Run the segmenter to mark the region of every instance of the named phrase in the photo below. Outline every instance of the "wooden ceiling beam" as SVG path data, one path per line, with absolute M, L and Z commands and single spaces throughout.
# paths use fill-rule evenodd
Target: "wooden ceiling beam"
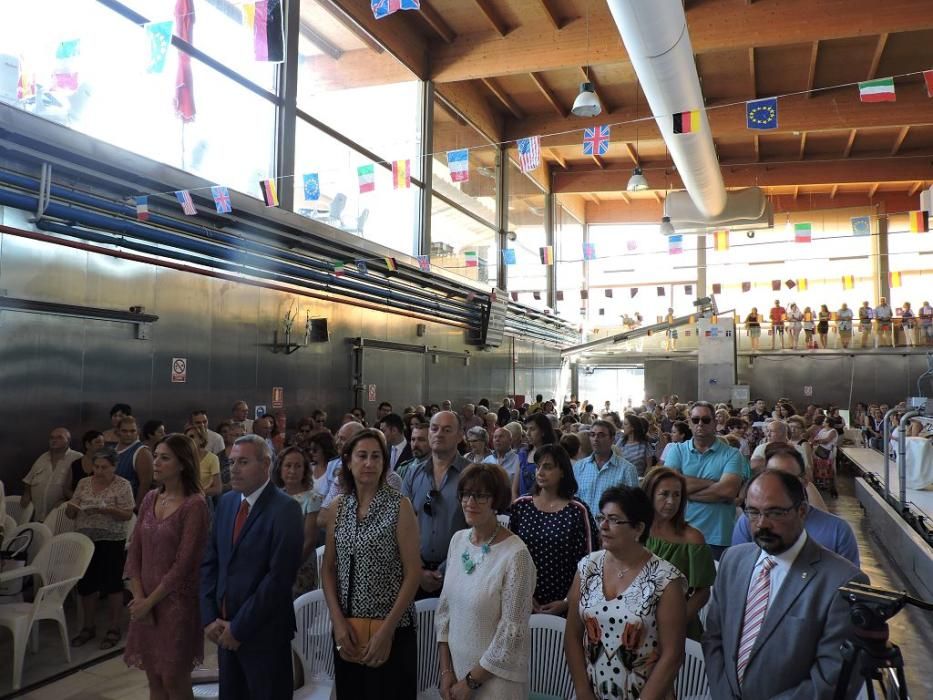
M 663 204 L 663 199 L 661 195 L 659 190 L 654 190 L 652 193 L 656 200 L 659 204 Z
M 866 80 L 872 80 L 876 78 L 880 62 L 890 34 L 886 32 L 879 35 L 868 74 Z
M 317 0 L 317 3 L 369 49 L 377 53 L 384 53 L 384 48 L 365 31 L 342 10 L 329 0 Z
M 439 102 L 446 101 L 471 125 L 492 142 L 497 143 L 501 141 L 503 136 L 504 120 L 503 116 L 491 107 L 485 92 L 478 83 L 472 81 L 466 82 L 445 84 L 436 86 L 436 94 Z
M 517 105 L 492 78 L 481 80 L 482 84 L 497 98 L 516 119 L 523 119 L 525 115 Z
M 510 28 L 506 24 L 497 11 L 490 0 L 473 0 L 481 12 L 493 28 L 501 37 L 505 37 L 510 32 Z
M 908 191 L 906 196 L 911 197 L 915 195 L 922 189 L 924 185 L 924 181 L 917 181 Z
M 567 161 L 556 152 L 551 149 L 543 149 L 543 152 L 547 155 L 564 169 L 568 168 Z
M 782 0 L 779 9 L 771 2 L 754 4 L 736 12 L 735 0 L 705 0 L 691 5 L 687 13 L 692 46 L 696 54 L 719 51 L 780 46 L 790 42 L 801 43 L 911 31 L 933 26 L 933 3 L 916 0 L 848 0 L 841 11 L 839 3 L 823 3 L 810 0 Z M 431 52 L 432 79 L 440 82 L 554 70 L 588 64 L 597 65 L 628 63 L 628 57 L 605 3 L 593 3 L 588 22 L 573 21 L 558 31 L 552 27 L 543 31 L 539 23 L 529 22 L 513 30 L 504 43 L 497 31 L 459 36 L 451 44 L 438 47 Z M 360 0 L 338 0 L 344 4 L 362 4 L 372 17 L 368 2 Z
M 774 163 L 747 163 L 731 165 L 727 162 L 721 165 L 725 187 L 781 187 L 890 182 L 912 182 L 928 180 L 933 167 L 933 155 L 864 160 L 864 168 L 857 165 L 858 161 L 852 159 L 829 161 Z M 592 166 L 571 166 L 568 170 L 554 174 L 554 192 L 603 192 L 624 191 L 631 174 L 630 169 L 611 166 L 601 170 Z M 676 172 L 665 171 L 662 176 L 662 167 L 646 167 L 645 176 L 655 189 L 683 189 L 683 184 Z M 663 183 L 661 177 L 671 177 L 671 183 Z
M 624 147 L 629 158 L 631 159 L 634 166 L 639 166 L 639 161 L 637 155 L 631 143 L 627 142 L 624 142 Z
M 853 128 L 850 131 L 846 146 L 843 153 L 843 158 L 847 158 L 850 156 L 857 134 L 858 130 Z
M 748 50 L 749 66 L 750 90 L 750 94 L 753 99 L 758 98 L 756 65 L 755 48 L 750 46 Z
M 755 134 L 753 138 L 754 138 L 754 156 L 756 162 L 760 161 L 760 138 L 758 134 Z
M 800 188 L 798 184 L 794 186 L 793 199 L 797 200 L 799 193 Z
M 545 84 L 541 75 L 533 72 L 528 74 L 536 87 L 545 98 L 548 103 L 552 106 L 559 116 L 566 118 L 570 112 L 559 104 L 554 94 Z
M 403 16 L 409 13 L 398 13 L 381 20 L 376 20 L 372 12 L 371 3 L 367 0 L 315 0 L 325 9 L 364 41 L 361 35 L 369 37 L 368 45 L 372 42 L 378 46 L 382 46 L 420 79 L 425 80 L 429 78 L 428 44 L 424 37 L 415 31 Z
M 810 98 L 815 94 L 813 91 L 815 84 L 816 70 L 818 61 L 819 47 L 819 40 L 817 40 L 812 43 L 807 84 L 807 94 Z
M 894 156 L 897 155 L 909 133 L 910 129 L 910 125 L 905 125 L 899 131 L 891 151 L 890 155 Z
M 618 109 L 618 105 L 609 102 L 600 82 L 593 74 L 593 69 L 582 66 L 578 68 L 583 82 L 590 82 L 593 86 L 593 88 L 603 107 L 605 113 L 612 114 Z
M 561 20 L 557 15 L 553 8 L 550 5 L 547 0 L 538 0 L 538 3 L 543 10 L 546 17 L 551 25 L 556 31 L 560 31 L 563 27 Z
M 877 191 L 880 186 L 880 182 L 876 182 L 870 186 L 868 195 L 869 199 L 873 199 Z
M 834 184 L 831 189 L 830 194 L 830 200 L 836 199 L 835 198 L 838 192 L 839 186 L 838 184 Z
M 870 109 L 860 102 L 857 89 L 841 91 L 822 92 L 810 100 L 803 94 L 780 99 L 780 117 L 778 130 L 767 132 L 771 135 L 810 131 L 814 133 L 852 129 L 854 124 L 858 129 L 929 125 L 933 124 L 933 113 L 930 100 L 922 89 L 901 91 L 896 102 L 872 104 Z M 551 146 L 576 144 L 582 135 L 572 130 L 605 124 L 605 116 L 588 119 L 561 119 L 548 112 L 517 121 L 510 120 L 506 126 L 506 137 L 512 139 L 534 134 L 558 134 L 544 139 Z M 744 102 L 734 104 L 744 98 L 738 96 L 729 99 L 727 106 L 708 108 L 707 112 L 713 135 L 717 138 L 744 138 L 748 136 L 746 125 Z M 645 110 L 643 105 L 637 115 L 633 107 L 620 110 L 613 115 L 612 137 L 614 142 L 642 139 L 660 139 L 660 134 L 653 119 L 645 119 Z
M 800 134 L 800 143 L 798 159 L 803 160 L 805 156 L 806 145 L 807 139 L 807 132 L 805 131 Z
M 600 169 L 605 169 L 605 163 L 601 157 L 597 155 L 593 155 L 592 158 L 596 164 Z
M 620 195 L 621 199 L 627 204 L 631 204 L 632 200 L 630 196 L 625 192 L 621 192 Z
M 421 0 L 420 7 L 420 15 L 443 41 L 448 45 L 453 43 L 457 36 L 453 29 L 449 26 L 437 10 L 432 6 L 428 0 Z

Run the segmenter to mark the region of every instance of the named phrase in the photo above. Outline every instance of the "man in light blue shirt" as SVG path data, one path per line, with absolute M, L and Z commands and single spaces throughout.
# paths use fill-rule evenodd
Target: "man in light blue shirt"
M 601 420 L 593 421 L 589 432 L 593 453 L 588 457 L 579 461 L 573 468 L 578 487 L 577 497 L 585 503 L 593 514 L 599 513 L 599 499 L 608 487 L 623 485 L 634 487 L 639 485 L 637 471 L 634 465 L 612 451 L 616 429 L 610 421 Z
M 688 501 L 686 516 L 687 522 L 701 531 L 717 560 L 731 543 L 731 537 L 736 516 L 736 498 L 741 487 L 743 475 L 743 460 L 740 451 L 717 439 L 714 407 L 710 403 L 701 401 L 694 404 L 690 414 L 690 421 L 693 432 L 692 440 L 680 443 L 672 443 L 664 462 L 666 466 L 682 473 L 686 479 Z
M 847 559 L 857 567 L 861 567 L 857 543 L 851 526 L 841 518 L 808 505 L 804 527 L 810 537 L 825 548 Z M 802 478 L 805 473 L 805 465 L 802 456 L 792 445 L 785 450 L 781 450 L 773 454 L 766 464 L 766 468 L 786 472 Z M 753 541 L 750 525 L 746 515 L 742 514 L 736 522 L 732 536 L 732 546 Z
M 512 437 L 510 432 L 504 428 L 499 427 L 493 434 L 493 453 L 483 459 L 483 463 L 491 463 L 498 464 L 508 473 L 510 484 L 514 479 L 515 474 L 519 466 L 519 458 L 516 451 L 511 448 L 511 443 Z

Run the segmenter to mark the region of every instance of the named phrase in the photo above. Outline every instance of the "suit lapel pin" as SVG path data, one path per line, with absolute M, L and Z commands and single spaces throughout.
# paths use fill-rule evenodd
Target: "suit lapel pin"
M 801 578 L 804 580 L 806 580 L 808 575 L 807 572 L 803 572 L 801 575 Z

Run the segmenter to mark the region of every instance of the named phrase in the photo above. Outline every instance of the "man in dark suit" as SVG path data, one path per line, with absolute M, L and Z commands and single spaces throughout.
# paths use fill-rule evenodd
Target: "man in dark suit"
M 291 592 L 301 560 L 303 541 L 303 518 L 298 503 L 269 482 L 271 454 L 265 440 L 254 434 L 237 439 L 230 455 L 231 490 L 220 500 L 202 567 L 201 594 L 201 616 L 207 637 L 217 643 L 220 672 L 220 697 L 225 700 L 287 699 L 292 697 L 292 666 L 290 644 L 296 629 Z
M 745 509 L 755 542 L 730 547 L 722 558 L 713 591 L 703 643 L 711 696 L 719 700 L 766 700 L 800 698 L 829 700 L 834 697 L 842 663 L 840 644 L 853 634 L 848 605 L 838 593 L 838 588 L 853 581 L 868 583 L 867 577 L 850 562 L 819 545 L 804 529 L 807 507 L 804 486 L 798 476 L 769 468 L 750 480 Z M 847 696 L 856 695 L 861 678 L 854 678 Z
M 378 427 L 385 437 L 390 453 L 390 469 L 395 470 L 400 465 L 412 458 L 412 448 L 406 439 L 404 422 L 398 414 L 391 413 L 382 417 L 379 422 Z

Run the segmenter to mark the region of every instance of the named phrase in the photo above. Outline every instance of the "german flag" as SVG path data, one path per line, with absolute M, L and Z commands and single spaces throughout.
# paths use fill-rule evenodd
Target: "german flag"
M 539 248 L 541 264 L 546 265 L 554 265 L 554 257 L 553 246 L 543 246 Z
M 850 290 L 854 288 L 854 275 L 844 275 L 842 278 L 843 289 Z
M 700 111 L 689 111 L 680 113 L 673 114 L 673 133 L 678 134 L 694 133 L 700 131 Z
M 797 285 L 798 291 L 808 291 L 808 280 L 804 278 L 797 280 Z
M 890 288 L 898 288 L 902 286 L 902 279 L 901 272 L 890 272 Z
M 911 211 L 909 214 L 909 227 L 911 232 L 916 233 L 920 233 L 929 231 L 929 213 L 925 211 Z
M 275 180 L 271 179 L 260 181 L 260 186 L 265 205 L 265 206 L 270 207 L 278 206 L 279 202 L 277 194 L 277 190 Z
M 714 232 L 714 246 L 715 250 L 721 252 L 729 249 L 729 230 L 719 230 Z

